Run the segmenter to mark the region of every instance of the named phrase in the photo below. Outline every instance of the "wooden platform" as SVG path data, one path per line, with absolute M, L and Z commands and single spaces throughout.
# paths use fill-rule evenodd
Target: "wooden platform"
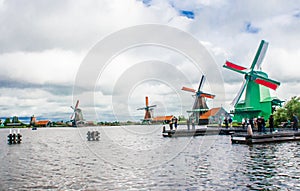
M 220 129 L 219 135 L 230 135 L 238 133 L 247 133 L 247 130 L 244 128 L 238 127 L 234 127 L 232 128 L 220 128 L 219 131 Z
M 250 144 L 272 143 L 288 141 L 300 141 L 300 132 L 286 131 L 282 131 L 280 132 L 265 134 L 255 134 L 251 136 L 250 136 L 246 134 L 235 134 L 231 135 L 231 140 L 233 144 L 245 144 L 252 145 Z
M 204 129 L 194 129 L 196 130 L 190 129 L 191 130 L 186 129 L 170 130 L 166 130 L 162 132 L 162 135 L 165 137 L 175 137 L 192 136 L 202 136 L 207 134 L 205 133 L 213 133 L 213 131 L 207 131 L 207 128 L 202 128 Z M 214 133 L 217 134 L 219 131 L 217 128 Z
M 240 128 L 224 128 L 212 127 L 209 127 L 205 128 L 198 128 L 193 130 L 193 129 L 188 130 L 188 129 L 167 130 L 165 130 L 163 129 L 162 135 L 165 137 L 176 137 L 191 136 L 195 136 L 214 135 L 231 135 L 237 133 L 245 133 L 247 132 L 246 129 Z

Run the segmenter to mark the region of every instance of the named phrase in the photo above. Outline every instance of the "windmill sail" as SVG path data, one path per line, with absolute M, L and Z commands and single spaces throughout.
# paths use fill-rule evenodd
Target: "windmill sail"
M 253 64 L 256 65 L 257 70 L 261 68 L 261 65 L 266 53 L 268 46 L 268 42 L 267 42 L 263 40 L 262 39 L 261 44 L 259 48 L 259 52 L 258 50 L 257 55 L 255 58 L 257 57 L 256 63 Z M 254 61 L 255 63 L 255 60 Z
M 239 101 L 248 83 L 248 80 L 244 80 L 242 85 L 238 93 L 232 102 L 231 105 L 235 106 Z
M 275 82 L 272 80 L 268 80 L 260 78 L 258 78 L 254 80 L 257 84 L 263 85 L 274 90 L 276 90 L 280 84 L 280 83 Z
M 192 93 L 196 92 L 196 90 L 191 88 L 186 87 L 182 87 L 181 91 L 182 90 L 192 92 L 194 92 Z
M 228 61 L 227 60 L 224 67 L 226 67 L 230 69 L 235 70 L 242 71 L 247 69 L 247 68 L 240 66 Z
M 199 96 L 209 98 L 211 99 L 214 99 L 215 95 L 210 94 L 206 93 L 201 93 L 201 95 Z
M 205 81 L 205 77 L 206 76 L 202 75 L 198 89 L 198 92 L 200 92 L 200 88 L 201 90 Z

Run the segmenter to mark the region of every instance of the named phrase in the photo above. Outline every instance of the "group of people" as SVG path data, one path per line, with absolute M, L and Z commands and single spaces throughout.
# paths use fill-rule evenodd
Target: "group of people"
M 258 118 L 250 119 L 245 120 L 244 118 L 242 121 L 242 126 L 244 129 L 246 125 L 250 125 L 252 129 L 256 128 L 258 132 L 261 133 L 263 132 L 264 134 L 266 131 L 266 127 L 265 129 L 266 123 L 266 121 L 263 116 L 258 116 Z M 273 115 L 270 115 L 269 120 L 268 118 L 269 129 L 271 133 L 275 131 L 274 126 L 274 120 Z M 293 130 L 298 131 L 298 123 L 299 121 L 297 116 L 295 115 L 297 114 L 293 114 L 292 120 L 293 126 Z
M 262 116 L 258 116 L 257 118 L 243 119 L 242 122 L 242 127 L 245 128 L 245 126 L 251 126 L 251 129 L 258 129 L 256 130 L 260 133 L 264 132 L 263 133 L 267 132 L 266 131 L 266 121 L 264 117 Z M 274 128 L 274 120 L 273 115 L 270 115 L 269 119 L 268 120 L 270 130 L 271 134 L 275 129 Z

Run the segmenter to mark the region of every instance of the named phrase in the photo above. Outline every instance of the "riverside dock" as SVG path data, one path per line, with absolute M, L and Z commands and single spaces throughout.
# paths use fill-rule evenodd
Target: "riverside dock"
M 184 129 L 166 130 L 164 127 L 162 133 L 163 137 L 175 137 L 194 136 L 215 135 L 231 135 L 237 133 L 246 133 L 247 131 L 246 129 L 238 127 L 231 128 L 213 127 L 199 127 L 201 128 L 189 129 Z
M 271 143 L 283 142 L 290 141 L 300 141 L 300 132 L 296 131 L 297 132 L 285 131 L 280 131 L 282 132 L 277 132 L 266 134 L 255 134 L 251 135 L 243 134 L 235 134 L 231 135 L 231 142 L 234 144 L 245 144 L 250 145 L 254 144 Z

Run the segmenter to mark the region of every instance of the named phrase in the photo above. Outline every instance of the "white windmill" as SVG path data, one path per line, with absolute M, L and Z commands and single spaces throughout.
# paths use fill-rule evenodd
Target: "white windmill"
M 75 105 L 75 107 L 71 106 L 70 106 L 73 110 L 73 112 L 70 118 L 72 122 L 72 126 L 76 127 L 78 124 L 78 122 L 82 122 L 83 120 L 83 116 L 82 111 L 79 107 L 78 109 L 79 104 L 79 100 L 78 99 Z

